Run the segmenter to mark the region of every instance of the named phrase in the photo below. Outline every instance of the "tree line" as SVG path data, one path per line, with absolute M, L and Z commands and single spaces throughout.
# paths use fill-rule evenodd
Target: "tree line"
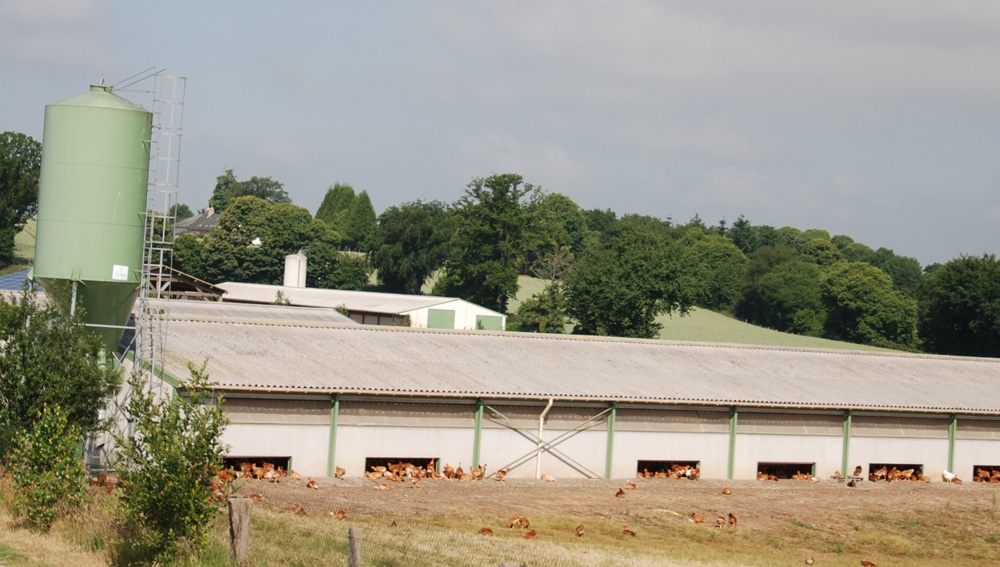
M 238 180 L 231 168 L 219 176 L 209 203 L 220 215 L 219 228 L 205 237 L 183 234 L 175 242 L 175 267 L 211 282 L 234 281 L 281 284 L 285 256 L 301 251 L 309 258 L 308 287 L 364 289 L 374 273 L 381 291 L 417 294 L 433 280 L 432 293 L 458 297 L 504 313 L 518 289 L 518 275 L 529 274 L 543 279 L 548 285 L 510 314 L 509 329 L 561 333 L 569 324 L 575 333 L 655 338 L 659 332 L 658 315 L 699 307 L 725 313 L 747 322 L 787 332 L 907 350 L 962 355 L 1000 356 L 1000 270 L 996 255 L 963 256 L 941 265 L 921 266 L 917 260 L 820 230 L 755 225 L 742 216 L 730 225 L 723 221 L 711 226 L 696 217 L 684 223 L 642 215 L 583 209 L 567 196 L 525 183 L 519 174 L 505 174 L 473 179 L 454 203 L 414 201 L 391 206 L 377 216 L 367 193 L 340 182 L 330 187 L 315 215 L 293 203 L 281 183 L 267 176 Z M 41 145 L 20 133 L 5 132 L 0 139 L 0 263 L 12 261 L 13 236 L 34 212 Z M 174 208 L 179 215 L 191 214 L 186 204 Z
M 684 223 L 638 214 L 619 216 L 613 210 L 583 209 L 566 195 L 546 192 L 513 173 L 473 179 L 454 203 L 418 200 L 391 206 L 376 217 L 368 194 L 340 182 L 330 187 L 315 217 L 290 202 L 280 183 L 256 178 L 240 183 L 229 169 L 219 180 L 211 202 L 222 209 L 218 230 L 203 238 L 182 234 L 175 244 L 176 267 L 205 280 L 281 284 L 284 255 L 302 250 L 310 260 L 307 286 L 366 290 L 373 274 L 380 291 L 417 294 L 433 281 L 432 294 L 458 297 L 503 313 L 518 290 L 518 276 L 532 274 L 547 285 L 509 314 L 509 330 L 573 333 L 653 338 L 660 332 L 659 315 L 700 307 L 727 314 L 747 322 L 786 332 L 904 350 L 1000 357 L 1000 265 L 995 256 L 965 257 L 924 267 L 917 260 L 822 230 L 755 225 L 742 216 L 733 223 L 705 224 L 698 216 Z

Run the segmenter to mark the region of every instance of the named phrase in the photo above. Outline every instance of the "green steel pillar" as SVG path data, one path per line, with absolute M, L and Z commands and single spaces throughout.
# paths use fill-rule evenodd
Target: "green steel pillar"
M 330 425 L 329 434 L 328 453 L 327 476 L 334 477 L 336 473 L 335 466 L 335 462 L 337 435 L 337 431 L 339 416 L 340 398 L 340 394 L 334 394 L 331 407 L 330 416 Z
M 843 438 L 842 459 L 841 474 L 846 477 L 848 472 L 849 454 L 852 418 L 852 410 L 844 410 L 843 423 Z
M 605 474 L 605 478 L 610 479 L 612 475 L 613 453 L 615 428 L 616 412 L 617 410 L 615 402 L 612 402 L 609 411 L 607 419 L 607 434 L 606 453 Z
M 738 419 L 738 410 L 736 406 L 732 406 L 730 410 L 729 437 L 729 448 L 727 474 L 727 478 L 731 480 L 734 478 L 735 450 L 736 448 L 736 435 Z
M 484 404 L 482 399 L 477 399 L 475 412 L 473 450 L 472 467 L 477 469 L 480 465 L 481 433 L 484 408 Z
M 954 465 L 955 448 L 956 442 L 957 420 L 957 414 L 953 414 L 950 416 L 949 431 L 949 440 L 948 463 L 948 471 L 955 472 Z

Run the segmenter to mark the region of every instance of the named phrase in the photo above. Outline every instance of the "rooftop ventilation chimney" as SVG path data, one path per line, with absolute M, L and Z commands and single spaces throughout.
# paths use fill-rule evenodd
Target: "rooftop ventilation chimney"
M 300 252 L 285 257 L 284 287 L 304 288 L 306 285 L 307 259 L 305 255 Z

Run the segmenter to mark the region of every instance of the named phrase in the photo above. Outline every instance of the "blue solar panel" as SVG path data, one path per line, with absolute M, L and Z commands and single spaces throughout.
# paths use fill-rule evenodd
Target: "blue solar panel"
M 25 270 L 2 276 L 0 276 L 0 290 L 10 290 L 19 291 L 23 289 L 24 282 L 27 277 L 29 270 Z

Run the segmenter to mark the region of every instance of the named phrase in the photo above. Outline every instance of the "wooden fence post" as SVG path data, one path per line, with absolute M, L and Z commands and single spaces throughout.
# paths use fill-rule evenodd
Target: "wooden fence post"
M 363 530 L 362 528 L 349 528 L 348 532 L 349 546 L 349 550 L 348 567 L 361 567 Z
M 230 498 L 228 502 L 229 508 L 231 547 L 232 556 L 238 565 L 246 565 L 247 555 L 250 536 L 251 512 L 252 500 L 248 498 Z

